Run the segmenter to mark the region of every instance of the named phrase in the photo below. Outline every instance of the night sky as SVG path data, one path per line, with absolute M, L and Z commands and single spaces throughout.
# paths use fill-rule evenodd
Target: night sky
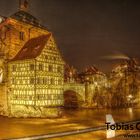
M 123 53 L 131 57 L 136 57 L 140 59 L 140 1 L 138 0 L 30 0 L 30 13 L 39 18 L 42 24 L 47 27 L 49 31 L 53 32 L 56 41 L 64 57 L 65 61 L 71 65 L 73 65 L 80 70 L 85 69 L 83 68 L 90 65 L 94 65 L 104 72 L 110 72 L 114 63 L 119 63 L 116 61 L 102 59 L 103 56 L 114 54 L 116 52 Z M 17 11 L 18 7 L 18 0 L 0 0 L 0 15 L 7 16 L 7 17 Z

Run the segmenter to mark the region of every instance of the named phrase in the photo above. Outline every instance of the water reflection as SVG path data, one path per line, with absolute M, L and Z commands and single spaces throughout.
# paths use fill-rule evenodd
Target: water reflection
M 72 110 L 64 110 L 63 116 L 62 118 L 52 119 L 35 119 L 31 118 L 26 119 L 20 118 L 22 119 L 14 118 L 0 117 L 0 125 L 1 123 L 0 132 L 0 139 L 9 138 L 13 137 L 11 138 L 17 137 L 35 135 L 44 134 L 57 132 L 71 130 L 79 128 L 93 127 L 96 126 L 105 125 L 105 118 L 106 114 L 112 114 L 115 121 L 115 122 L 119 122 L 135 120 L 140 120 L 140 109 L 135 109 L 130 108 L 126 109 L 112 109 L 114 110 L 108 109 L 90 109 L 92 110 L 87 109 L 83 110 L 84 109 Z
M 133 109 L 131 108 L 129 108 L 129 111 L 131 119 L 133 119 Z
M 88 120 L 92 121 L 94 120 L 105 121 L 105 115 L 108 114 L 112 114 L 115 120 L 118 121 L 126 121 L 140 119 L 140 109 L 136 109 L 128 108 L 126 109 L 88 109 L 82 110 L 84 109 L 80 110 L 65 110 L 65 114 L 68 118 L 72 119 L 83 120 L 83 119 L 88 121 Z

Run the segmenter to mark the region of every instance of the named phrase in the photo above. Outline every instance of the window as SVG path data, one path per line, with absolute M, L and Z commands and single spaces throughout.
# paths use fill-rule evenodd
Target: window
M 30 80 L 30 84 L 34 84 L 35 82 L 34 78 L 31 78 Z
M 43 84 L 47 84 L 47 81 L 48 79 L 44 77 L 43 80 Z
M 43 65 L 41 64 L 39 64 L 39 70 L 42 71 L 43 71 Z
M 30 100 L 32 100 L 32 96 L 30 94 L 29 99 Z
M 53 66 L 51 65 L 50 64 L 48 69 L 50 73 L 51 72 L 53 71 Z
M 30 70 L 34 70 L 35 69 L 34 64 L 30 64 Z
M 43 79 L 39 78 L 37 78 L 37 84 L 43 84 Z
M 62 84 L 62 80 L 60 78 L 58 81 L 59 86 L 60 85 Z
M 16 101 L 18 98 L 18 96 L 16 95 L 13 97 Z
M 51 100 L 51 95 L 49 93 L 47 96 L 48 101 L 49 100 Z
M 54 60 L 54 57 L 52 56 L 49 58 L 52 60 Z
M 41 99 L 41 95 L 37 95 L 37 100 L 40 100 Z
M 19 36 L 20 40 L 24 40 L 24 32 L 19 32 Z
M 48 60 L 50 58 L 46 55 L 45 54 L 45 59 Z
M 12 84 L 15 84 L 15 78 L 12 78 Z
M 54 61 L 57 61 L 57 59 L 58 58 L 54 57 Z
M 59 94 L 58 96 L 57 94 L 57 98 L 58 100 L 63 99 L 63 95 Z
M 62 68 L 59 66 L 58 65 L 57 71 L 60 73 L 62 73 Z
M 14 64 L 12 67 L 12 71 L 15 72 L 16 70 L 16 66 Z
M 48 80 L 49 81 L 47 76 L 46 78 L 45 76 L 44 80 L 44 84 L 48 84 Z
M 51 84 L 54 84 L 54 80 L 55 79 L 51 78 Z

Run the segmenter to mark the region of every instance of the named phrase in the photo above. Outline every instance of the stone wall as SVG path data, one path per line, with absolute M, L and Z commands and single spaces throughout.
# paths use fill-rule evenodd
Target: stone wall
M 7 116 L 8 114 L 7 110 L 8 106 L 7 97 L 8 99 L 7 94 L 7 89 L 4 83 L 3 83 L 1 84 L 0 85 L 0 115 L 2 115 Z
M 49 108 L 45 107 L 37 107 L 33 106 L 17 105 L 12 105 L 11 108 L 11 113 L 8 115 L 11 117 L 25 117 L 23 118 L 30 117 L 34 117 L 47 118 L 45 117 L 49 118 L 53 118 L 60 117 L 61 115 L 62 110 L 61 112 L 60 108 L 55 107 L 53 108 L 49 107 L 51 108 L 47 107 Z
M 7 24 L 6 22 L 5 25 L 0 28 L 1 39 L 0 40 L 0 48 L 2 49 L 1 51 L 5 52 L 8 58 L 10 58 L 14 57 L 27 41 L 32 38 L 45 34 L 46 34 L 50 33 L 45 29 L 28 24 L 27 24 L 23 22 L 18 21 L 14 19 L 8 18 L 7 20 Z M 22 40 L 20 37 L 20 33 L 22 32 L 24 33 L 23 38 Z

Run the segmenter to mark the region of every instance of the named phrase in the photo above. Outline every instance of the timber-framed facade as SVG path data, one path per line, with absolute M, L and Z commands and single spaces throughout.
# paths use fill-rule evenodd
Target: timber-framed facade
M 1 63 L 2 75 L 0 88 L 1 92 L 0 107 L 0 111 L 2 115 L 17 117 L 58 117 L 60 114 L 60 108 L 63 104 L 63 92 L 64 70 L 64 62 L 62 58 L 53 36 L 46 28 L 41 25 L 39 20 L 33 16 L 28 12 L 27 8 L 23 4 L 19 11 L 9 17 L 1 17 L 2 19 L 0 25 L 0 41 Z

